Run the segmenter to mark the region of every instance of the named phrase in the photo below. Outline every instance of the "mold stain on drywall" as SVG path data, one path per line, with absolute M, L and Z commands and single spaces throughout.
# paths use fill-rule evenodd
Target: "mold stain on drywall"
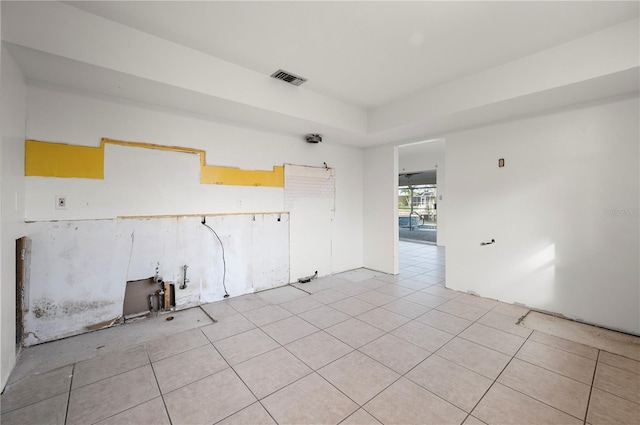
M 56 302 L 49 298 L 40 298 L 34 302 L 32 309 L 34 316 L 39 319 L 49 319 L 61 316 L 66 316 L 80 314 L 105 308 L 120 302 L 121 301 L 70 301 Z

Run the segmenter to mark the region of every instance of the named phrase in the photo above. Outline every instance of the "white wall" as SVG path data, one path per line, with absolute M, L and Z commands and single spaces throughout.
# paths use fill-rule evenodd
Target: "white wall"
M 84 230 L 82 244 L 90 244 L 92 229 L 99 241 L 120 235 L 121 243 L 130 244 L 130 229 L 122 230 L 122 221 L 114 218 L 125 216 L 231 214 L 229 221 L 239 213 L 275 213 L 285 211 L 284 190 L 280 188 L 207 185 L 200 184 L 198 155 L 150 149 L 107 145 L 105 151 L 105 180 L 26 177 L 26 220 L 37 222 L 28 225 L 28 235 L 34 238 L 31 268 L 45 273 L 31 273 L 31 287 L 44 289 L 31 291 L 31 302 L 47 298 L 55 305 L 70 305 L 82 296 L 92 298 L 87 270 L 93 268 L 114 271 L 99 284 L 108 285 L 113 294 L 123 292 L 125 278 L 122 267 L 128 258 L 113 255 L 112 242 L 87 250 L 75 249 L 67 273 L 81 280 L 80 284 L 67 284 L 64 278 L 58 279 L 57 292 L 47 280 L 46 265 L 66 254 L 45 241 L 56 232 L 63 241 L 75 241 L 76 226 Z M 186 147 L 207 150 L 207 164 L 253 169 L 271 170 L 274 165 L 293 164 L 320 166 L 325 162 L 335 170 L 335 216 L 331 223 L 331 231 L 324 235 L 333 273 L 362 267 L 362 150 L 335 145 L 308 144 L 302 138 L 262 132 L 223 124 L 169 111 L 98 97 L 87 96 L 32 85 L 28 90 L 27 138 L 48 141 L 97 146 L 103 137 L 115 139 Z M 188 230 L 202 235 L 198 217 L 170 220 L 171 225 L 165 225 L 162 218 L 150 219 L 156 229 L 158 245 L 165 247 L 155 257 L 174 274 L 179 274 L 180 264 L 197 264 L 201 259 L 201 249 L 190 250 L 184 241 L 170 242 L 180 220 L 194 221 L 196 229 Z M 228 233 L 236 253 L 257 249 L 267 251 L 263 256 L 244 254 L 242 263 L 257 266 L 254 275 L 262 273 L 264 278 L 284 263 L 289 271 L 289 246 L 277 248 L 264 245 L 269 241 L 268 231 L 260 241 L 227 228 L 222 231 Z M 32 316 L 28 324 L 39 337 L 31 343 L 82 332 L 86 326 L 114 317 L 118 303 L 78 315 L 67 321 L 50 314 L 46 323 Z M 217 289 L 208 291 L 202 289 L 183 298 L 182 306 L 221 299 L 223 294 L 215 281 L 210 283 Z M 254 283 L 258 278 L 245 279 L 236 275 L 236 287 L 229 289 L 233 296 L 286 282 Z M 189 267 L 193 281 L 205 281 L 213 272 L 206 268 Z M 149 259 L 132 258 L 131 271 L 146 265 L 145 272 L 135 276 L 149 277 Z M 290 239 L 295 242 L 307 239 L 306 229 L 313 230 L 313 221 L 306 226 L 299 226 Z M 66 195 L 68 209 L 55 210 L 55 195 Z M 302 254 L 293 252 L 291 258 L 292 268 L 304 262 Z M 48 220 L 61 220 L 60 228 L 53 231 Z M 176 266 L 170 258 L 179 251 L 182 258 Z M 277 262 L 272 258 L 280 250 L 287 252 Z M 281 225 L 289 226 L 288 214 Z M 296 216 L 298 222 L 309 219 Z
M 389 145 L 366 149 L 364 153 L 364 171 L 363 175 L 364 189 L 363 211 L 364 217 L 364 266 L 371 269 L 393 274 L 397 274 L 399 269 L 398 252 L 398 213 L 397 204 L 398 182 L 398 147 Z
M 0 62 L 0 121 L 1 139 L 0 148 L 1 202 L 0 215 L 1 219 L 0 230 L 0 280 L 1 318 L 1 357 L 0 380 L 3 388 L 15 363 L 16 356 L 15 335 L 15 240 L 23 236 L 24 226 L 24 149 L 26 106 L 26 88 L 22 73 L 13 59 L 3 47 Z
M 438 198 L 437 203 L 437 245 L 442 246 L 446 246 L 446 209 L 447 205 L 446 192 L 446 173 L 445 150 L 446 147 L 444 139 L 437 139 L 429 141 L 416 143 L 406 145 L 400 145 L 398 153 L 398 166 L 400 174 L 425 171 L 436 170 L 436 178 Z
M 640 335 L 639 212 L 639 111 L 637 98 L 620 99 L 474 130 L 448 135 L 446 156 L 448 202 L 447 287 L 556 313 L 575 319 Z M 493 245 L 481 246 L 479 242 L 496 239 Z M 498 158 L 505 158 L 505 168 L 498 168 Z
M 274 165 L 292 164 L 322 166 L 324 162 L 336 170 L 336 215 L 334 221 L 332 245 L 340 248 L 334 251 L 332 266 L 334 273 L 362 266 L 362 150 L 331 144 L 307 144 L 302 138 L 256 131 L 140 106 L 30 86 L 28 93 L 28 108 L 27 137 L 32 139 L 98 146 L 102 137 L 123 140 L 182 146 L 207 150 L 207 164 L 253 169 L 271 170 Z M 198 183 L 197 155 L 114 146 L 107 146 L 105 162 L 105 180 L 27 177 L 26 182 L 26 220 L 110 218 L 131 215 L 188 214 L 284 211 L 283 189 L 279 188 L 203 185 Z M 68 210 L 55 210 L 55 197 L 58 193 L 67 195 Z
M 26 225 L 28 235 L 33 239 L 31 260 L 30 309 L 25 318 L 26 346 L 85 332 L 98 324 L 114 322 L 122 316 L 126 282 L 154 277 L 156 266 L 164 281 L 176 285 L 175 297 L 177 310 L 222 299 L 226 288 L 232 297 L 289 283 L 289 214 L 234 215 L 208 216 L 205 221 L 218 235 L 224 247 L 224 263 L 221 244 L 212 232 L 201 224 L 201 216 L 144 219 L 87 220 L 56 222 L 34 222 Z M 188 265 L 187 274 L 189 281 L 185 289 L 178 289 L 183 282 L 183 265 Z

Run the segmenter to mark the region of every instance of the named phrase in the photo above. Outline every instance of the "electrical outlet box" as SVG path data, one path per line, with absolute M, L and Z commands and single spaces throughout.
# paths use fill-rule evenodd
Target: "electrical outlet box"
M 67 208 L 67 199 L 66 195 L 56 195 L 55 202 L 56 200 L 55 207 L 56 209 L 61 210 L 66 210 Z

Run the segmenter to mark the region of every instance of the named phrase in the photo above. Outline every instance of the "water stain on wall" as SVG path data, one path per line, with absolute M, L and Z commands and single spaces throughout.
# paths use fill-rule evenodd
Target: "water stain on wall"
M 55 302 L 54 300 L 47 298 L 42 298 L 35 301 L 33 305 L 33 313 L 36 318 L 52 318 L 64 315 L 65 316 L 77 314 L 104 308 L 120 302 L 121 301 L 71 301 Z

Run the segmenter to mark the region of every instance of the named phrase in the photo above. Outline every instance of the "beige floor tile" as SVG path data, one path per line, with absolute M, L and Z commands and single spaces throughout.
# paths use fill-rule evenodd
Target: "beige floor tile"
M 149 358 L 144 346 L 140 345 L 131 349 L 120 352 L 115 352 L 81 362 L 75 365 L 73 372 L 72 388 L 75 389 L 124 372 L 135 369 L 149 363 Z
M 391 333 L 430 352 L 434 352 L 452 339 L 455 336 L 417 321 L 412 321 L 396 329 Z
M 172 424 L 211 424 L 219 421 L 243 409 L 256 401 L 256 399 L 245 385 L 230 368 L 195 382 L 163 396 Z
M 279 348 L 258 356 L 237 365 L 233 367 L 240 377 L 259 400 L 287 385 L 307 375 L 313 371 L 310 368 L 284 348 Z
M 202 305 L 199 307 L 203 310 L 211 317 L 215 320 L 218 321 L 225 317 L 234 315 L 239 313 L 233 308 L 225 301 L 219 301 L 211 303 Z
M 551 335 L 543 333 L 538 331 L 534 331 L 531 336 L 530 339 L 534 341 L 560 349 L 575 354 L 594 360 L 597 360 L 598 356 L 598 349 L 593 347 L 571 341 Z
M 411 320 L 406 317 L 382 308 L 376 308 L 376 309 L 368 311 L 356 317 L 357 318 L 386 332 L 389 332 Z
M 353 350 L 353 348 L 336 338 L 322 331 L 311 334 L 286 345 L 286 348 L 297 357 L 313 369 L 316 370 L 347 354 Z
M 376 308 L 377 306 L 358 299 L 354 297 L 352 297 L 334 303 L 329 306 L 351 316 L 357 316 L 365 312 Z
M 374 278 L 388 283 L 396 283 L 400 281 L 401 280 L 405 279 L 405 277 L 400 275 L 385 274 L 378 276 Z
M 163 401 L 161 397 L 158 397 L 122 412 L 97 423 L 97 425 L 137 425 L 142 424 L 165 425 L 171 424 Z
M 576 380 L 589 385 L 592 383 L 595 369 L 596 362 L 587 358 L 550 346 L 538 343 L 529 339 L 522 347 L 515 357 L 544 368 Z
M 469 413 L 489 388 L 494 381 L 436 355 L 432 355 L 408 373 L 406 377 L 421 386 Z
M 244 313 L 242 314 L 254 324 L 260 327 L 273 322 L 292 316 L 292 313 L 281 307 L 276 305 L 268 305 Z
M 299 317 L 319 328 L 324 329 L 350 319 L 350 316 L 344 313 L 327 306 L 322 307 L 299 314 Z
M 239 334 L 255 328 L 256 326 L 242 315 L 238 313 L 224 317 L 220 319 L 215 323 L 200 328 L 206 337 L 212 342 L 213 342 Z
M 463 423 L 462 425 L 488 425 L 478 419 L 471 415 L 467 417 L 467 418 Z
M 383 306 L 387 310 L 400 314 L 411 319 L 413 319 L 431 310 L 429 307 L 413 302 L 403 299 L 399 299 Z
M 319 329 L 308 322 L 296 316 L 293 316 L 267 325 L 262 327 L 261 329 L 282 345 L 285 345 L 289 343 L 318 331 Z
M 444 269 L 434 269 L 436 270 L 432 270 L 426 273 L 427 276 L 432 276 L 443 279 L 446 277 L 446 274 Z
M 376 306 L 381 306 L 389 303 L 395 301 L 398 297 L 374 290 L 357 295 L 355 298 Z
M 377 276 L 384 274 L 370 269 L 364 268 L 360 268 L 358 269 L 352 270 L 340 273 L 336 275 L 339 278 L 346 280 L 350 282 L 356 282 L 361 283 L 374 278 Z
M 278 343 L 266 334 L 261 329 L 254 329 L 216 342 L 215 341 L 214 345 L 230 365 L 234 365 L 242 362 L 261 354 L 279 347 Z
M 319 292 L 317 291 L 313 291 L 317 288 L 320 288 L 320 290 L 331 288 L 342 285 L 349 284 L 349 281 L 337 275 L 329 275 L 313 280 L 309 283 L 305 284 L 299 284 L 297 287 L 302 289 L 308 292 Z
M 160 394 L 151 365 L 147 365 L 134 370 L 117 375 L 92 384 L 87 385 L 71 392 L 68 410 L 67 424 L 78 424 L 82 425 L 96 422 L 160 396 Z
M 640 405 L 593 387 L 587 418 L 587 423 L 594 425 L 638 425 L 640 416 Z
M 379 338 L 360 348 L 359 350 L 369 356 L 398 373 L 403 374 L 407 372 L 429 356 L 430 352 L 419 347 L 391 334 L 387 334 Z
M 461 295 L 460 292 L 445 288 L 441 286 L 437 285 L 433 285 L 422 290 L 424 292 L 441 297 L 449 299 L 453 299 Z
M 565 425 L 578 425 L 583 424 L 583 421 L 551 407 L 521 393 L 504 386 L 498 383 L 495 383 L 473 411 L 472 415 L 489 424 L 519 425 L 528 424 Z
M 0 398 L 1 404 L 0 404 L 2 413 L 4 413 L 24 407 L 67 392 L 70 390 L 71 379 L 74 368 L 70 365 L 39 375 L 32 375 L 5 388 L 4 392 Z
M 381 281 L 376 277 L 360 282 L 361 285 L 369 289 L 370 290 L 376 290 L 379 288 L 387 285 L 387 283 Z
M 217 423 L 217 425 L 276 425 L 274 420 L 259 402 L 257 402 Z
M 491 379 L 496 379 L 497 377 L 507 364 L 511 357 L 504 354 L 458 337 L 457 336 L 435 353 L 440 356 L 455 363 Z
M 530 310 L 530 309 L 524 306 L 514 304 L 510 304 L 501 302 L 498 302 L 496 306 L 492 310 L 492 312 L 513 317 L 518 319 L 526 315 Z
M 459 336 L 471 341 L 511 356 L 515 354 L 525 341 L 525 339 L 515 335 L 490 327 L 476 323 L 474 323 L 462 332 Z
M 588 403 L 590 391 L 590 386 L 518 359 L 513 359 L 500 376 L 498 382 L 580 419 L 584 419 Z
M 228 299 L 226 302 L 237 311 L 243 313 L 268 305 L 270 303 L 261 298 L 256 294 L 249 294 L 241 296 Z
M 315 300 L 311 297 L 307 296 L 307 297 L 297 299 L 279 305 L 288 311 L 294 314 L 298 314 L 324 306 L 325 305 Z
M 376 290 L 383 293 L 397 297 L 403 297 L 411 294 L 415 292 L 414 290 L 395 284 L 385 284 L 387 285 L 377 288 Z
M 457 302 L 458 297 L 437 307 L 437 310 L 457 316 L 468 320 L 475 321 L 487 313 L 487 310 L 476 307 L 466 304 Z
M 604 351 L 600 351 L 600 354 L 598 358 L 598 362 L 601 362 L 633 373 L 640 374 L 640 362 L 632 359 L 615 354 Z
M 355 351 L 318 370 L 318 373 L 330 382 L 350 398 L 361 406 L 401 376 L 395 372 L 363 354 L 357 351 Z
M 329 281 L 327 281 L 323 278 L 319 279 L 316 279 L 304 284 L 296 282 L 291 284 L 293 286 L 310 294 L 312 294 L 333 288 L 335 284 Z
M 633 402 L 640 404 L 640 375 L 599 362 L 597 366 L 593 386 Z
M 262 400 L 263 405 L 279 425 L 298 424 L 336 424 L 346 418 L 358 408 L 356 404 L 339 391 L 316 373 L 312 373 Z
M 403 271 L 401 269 L 401 273 L 406 273 L 411 276 L 396 283 L 397 284 L 413 290 L 418 291 L 422 290 L 436 283 L 435 281 L 439 281 L 440 279 L 431 276 L 427 278 L 423 275 L 421 280 L 418 276 L 419 272 Z
M 154 362 L 197 347 L 209 344 L 209 341 L 198 327 L 191 330 L 156 339 L 146 344 L 147 351 L 152 362 Z
M 420 322 L 454 335 L 457 335 L 473 323 L 472 321 L 433 309 L 415 319 Z
M 416 282 L 424 284 L 431 286 L 432 285 L 439 285 L 444 286 L 445 277 L 440 273 L 444 273 L 444 270 L 436 270 L 431 271 L 426 273 L 419 274 L 410 278 Z M 433 276 L 435 271 L 437 275 Z M 422 287 L 421 290 L 426 288 Z
M 494 308 L 498 305 L 498 301 L 485 298 L 474 295 L 467 293 L 463 293 L 458 297 L 457 296 L 456 301 L 461 303 L 480 308 L 486 310 L 490 310 Z
M 354 318 L 347 320 L 324 330 L 354 348 L 358 348 L 383 335 L 383 331 L 359 320 Z
M 4 425 L 23 425 L 28 424 L 49 425 L 64 425 L 67 409 L 68 394 L 64 393 L 57 396 L 52 397 L 1 415 L 0 422 Z
M 406 300 L 411 301 L 432 308 L 434 308 L 448 301 L 448 299 L 446 298 L 431 294 L 423 291 L 418 291 L 403 298 Z
M 526 339 L 532 332 L 532 330 L 516 325 L 518 319 L 513 317 L 497 313 L 491 311 L 479 319 L 477 323 L 492 327 L 518 336 Z
M 383 425 L 367 412 L 361 408 L 354 413 L 342 422 L 341 421 L 340 425 Z
M 353 296 L 369 291 L 370 289 L 364 285 L 354 282 L 347 282 L 344 284 L 335 286 L 334 289 L 344 294 L 349 296 Z
M 277 288 L 261 291 L 257 293 L 259 297 L 268 302 L 274 304 L 279 304 L 301 298 L 310 296 L 307 293 L 293 286 L 286 285 Z
M 431 423 L 442 425 L 458 425 L 465 419 L 466 413 L 409 380 L 405 378 L 401 378 L 364 406 L 367 411 L 382 423 L 387 424 L 427 424 Z
M 220 371 L 230 366 L 227 363 L 212 345 L 209 344 L 153 363 L 153 367 L 160 389 L 163 394 L 174 390 Z
M 334 289 L 330 288 L 331 289 L 326 289 L 315 293 L 311 296 L 314 300 L 326 305 L 326 304 L 330 304 L 350 297 L 347 295 Z

